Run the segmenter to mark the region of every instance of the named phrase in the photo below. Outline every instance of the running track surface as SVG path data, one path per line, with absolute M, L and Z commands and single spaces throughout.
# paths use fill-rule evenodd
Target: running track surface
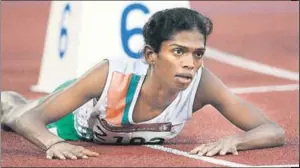
M 286 145 L 281 147 L 266 149 L 239 152 L 239 156 L 215 156 L 213 161 L 206 161 L 195 158 L 190 158 L 184 154 L 199 144 L 212 141 L 225 136 L 240 132 L 237 128 L 233 126 L 214 109 L 208 106 L 195 113 L 192 120 L 188 122 L 182 133 L 177 137 L 167 142 L 162 147 L 173 148 L 173 153 L 141 146 L 102 146 L 84 142 L 74 142 L 100 153 L 101 157 L 84 160 L 68 160 L 64 161 L 54 160 L 45 160 L 43 152 L 21 137 L 11 132 L 1 132 L 1 166 L 8 166 L 12 167 L 23 166 L 69 167 L 73 166 L 122 167 L 129 167 L 133 166 L 144 167 L 148 166 L 185 167 L 191 166 L 198 167 L 248 165 L 293 165 L 299 163 L 299 131 L 298 127 L 299 121 L 299 103 L 298 89 L 289 91 L 250 93 L 238 94 L 243 98 L 259 107 L 273 120 L 281 125 L 286 130 Z M 192 1 L 191 7 L 211 17 L 214 22 L 214 31 L 209 40 L 208 46 L 268 65 L 299 73 L 299 46 L 298 33 L 299 27 L 298 8 L 299 2 L 198 2 Z M 1 90 L 14 90 L 23 94 L 28 98 L 36 98 L 45 94 L 31 92 L 29 88 L 37 83 L 42 55 L 50 2 L 1 2 Z M 205 65 L 221 78 L 228 87 L 246 87 L 272 85 L 298 84 L 298 81 L 294 81 L 261 74 L 247 70 L 242 69 L 206 58 Z

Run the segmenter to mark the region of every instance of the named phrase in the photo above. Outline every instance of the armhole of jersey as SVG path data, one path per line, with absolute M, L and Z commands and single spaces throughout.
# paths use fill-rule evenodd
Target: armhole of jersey
M 108 88 L 111 82 L 111 80 L 112 74 L 111 76 L 112 71 L 112 67 L 111 60 L 109 59 L 103 59 L 108 61 L 108 64 L 109 68 L 106 81 L 105 86 L 102 92 L 97 101 L 96 106 L 95 104 L 94 109 L 99 109 L 100 106 L 106 96 Z
M 202 72 L 204 65 L 202 65 L 199 69 L 197 75 L 197 80 L 196 80 L 192 89 L 193 89 L 191 95 L 192 101 L 189 102 L 189 105 L 190 109 L 188 113 L 188 119 L 191 119 L 192 117 L 193 111 L 193 107 L 195 100 L 196 94 L 201 80 Z

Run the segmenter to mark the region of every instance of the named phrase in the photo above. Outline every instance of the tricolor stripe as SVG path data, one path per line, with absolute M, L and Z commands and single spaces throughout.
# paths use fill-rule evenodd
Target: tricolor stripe
M 139 81 L 140 80 L 140 76 L 133 74 L 125 74 L 118 72 L 113 72 L 112 75 L 111 82 L 108 91 L 108 96 L 106 112 L 106 118 L 105 118 L 108 122 L 117 126 L 129 124 L 128 116 L 130 107 Z
M 122 120 L 122 125 L 125 125 L 129 124 L 129 120 L 128 118 L 129 114 L 129 110 L 134 96 L 140 79 L 140 76 L 133 74 L 132 74 L 128 90 L 126 98 L 126 105 L 124 113 Z
M 130 81 L 131 75 L 127 75 L 117 72 L 113 72 L 112 75 L 111 82 L 110 86 L 108 90 L 108 96 L 106 112 L 106 120 L 111 123 L 115 125 L 121 125 L 121 122 L 126 104 L 126 96 Z

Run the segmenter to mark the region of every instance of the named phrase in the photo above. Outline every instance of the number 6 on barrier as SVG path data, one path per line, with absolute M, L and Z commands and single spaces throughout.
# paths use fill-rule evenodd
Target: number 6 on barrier
M 64 25 L 65 18 L 66 14 L 70 14 L 71 10 L 71 7 L 69 3 L 67 3 L 64 8 L 62 14 L 62 16 L 60 24 L 60 28 L 59 41 L 58 46 L 59 44 L 59 55 L 61 59 L 63 58 L 67 49 L 68 45 L 68 30 Z M 65 39 L 65 42 L 63 46 L 63 44 L 63 39 Z M 64 48 L 63 47 L 64 45 Z
M 149 11 L 147 7 L 142 4 L 137 3 L 129 5 L 125 8 L 122 14 L 121 23 L 121 35 L 122 45 L 125 52 L 129 57 L 137 59 L 141 57 L 141 56 L 142 55 L 137 52 L 133 52 L 133 51 L 129 49 L 129 41 L 130 37 L 136 34 L 138 34 L 142 35 L 142 29 L 140 28 L 135 28 L 128 30 L 126 24 L 127 26 L 127 18 L 129 13 L 134 10 L 140 10 L 144 13 L 149 15 Z

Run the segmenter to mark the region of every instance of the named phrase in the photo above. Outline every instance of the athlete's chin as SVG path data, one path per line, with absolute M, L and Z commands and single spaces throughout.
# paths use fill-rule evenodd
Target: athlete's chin
M 175 85 L 177 86 L 175 86 L 177 90 L 182 91 L 186 89 L 189 85 L 189 82 L 188 84 L 184 83 L 186 84 L 180 83 L 176 83 Z
M 175 80 L 175 85 L 177 89 L 181 90 L 185 90 L 191 83 L 191 81 L 184 81 L 184 82 L 177 80 Z

